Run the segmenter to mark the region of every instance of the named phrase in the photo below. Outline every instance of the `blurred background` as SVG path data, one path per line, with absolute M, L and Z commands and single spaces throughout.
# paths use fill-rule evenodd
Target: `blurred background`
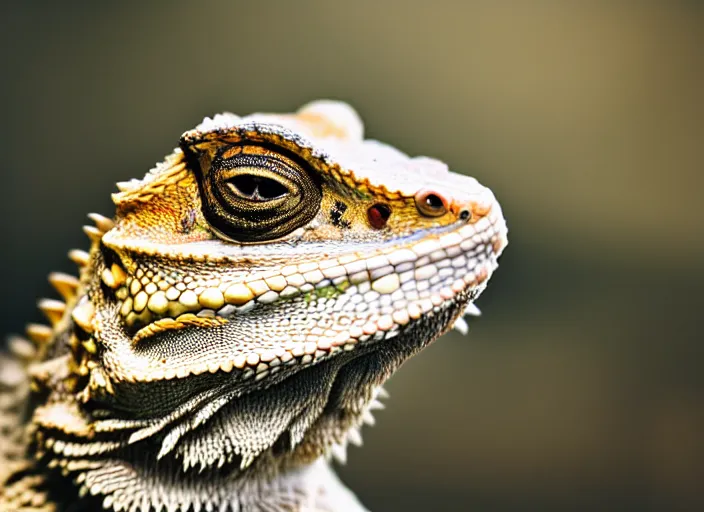
M 367 136 L 384 140 L 409 153 L 436 156 L 492 188 L 502 202 L 510 227 L 510 242 L 498 272 L 478 304 L 485 313 L 466 337 L 451 333 L 409 363 L 387 385 L 392 397 L 375 428 L 365 431 L 365 449 L 352 449 L 341 476 L 373 511 L 704 510 L 704 347 L 701 321 L 704 289 L 704 2 L 416 2 L 162 2 L 78 3 L 4 1 L 0 7 L 1 127 L 0 267 L 3 277 L 0 334 L 22 331 L 25 322 L 41 320 L 34 300 L 51 293 L 44 277 L 51 270 L 74 271 L 65 256 L 68 249 L 88 246 L 80 228 L 88 211 L 110 214 L 114 182 L 140 176 L 174 147 L 181 133 L 214 112 L 288 111 L 319 97 L 343 99 L 354 105 L 366 120 Z

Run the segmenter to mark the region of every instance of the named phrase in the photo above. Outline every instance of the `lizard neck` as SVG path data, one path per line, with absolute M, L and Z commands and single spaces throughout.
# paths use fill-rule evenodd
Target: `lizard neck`
M 256 512 L 266 510 L 277 512 L 363 512 L 367 510 L 347 487 L 342 483 L 324 458 L 320 458 L 311 463 L 266 475 L 255 473 L 234 478 L 223 475 L 201 474 L 190 477 L 168 478 L 168 471 L 152 469 L 129 464 L 111 463 L 90 471 L 81 479 L 84 484 L 83 498 L 77 502 L 76 496 L 60 495 L 62 491 L 72 487 L 64 485 L 51 485 L 57 495 L 51 497 L 58 506 L 57 511 L 88 512 L 105 507 L 117 510 L 167 510 L 171 512 L 183 512 L 195 510 L 218 510 L 230 512 Z M 146 508 L 140 508 L 140 504 L 148 504 Z

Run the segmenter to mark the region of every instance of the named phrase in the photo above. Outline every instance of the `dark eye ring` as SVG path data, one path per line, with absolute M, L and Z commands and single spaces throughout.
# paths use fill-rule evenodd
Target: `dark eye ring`
M 227 239 L 239 242 L 263 242 L 281 238 L 311 221 L 319 210 L 322 199 L 322 190 L 315 175 L 305 162 L 294 156 L 273 148 L 246 144 L 227 147 L 215 157 L 208 168 L 204 168 L 201 186 L 203 194 L 203 208 L 205 216 L 217 234 Z

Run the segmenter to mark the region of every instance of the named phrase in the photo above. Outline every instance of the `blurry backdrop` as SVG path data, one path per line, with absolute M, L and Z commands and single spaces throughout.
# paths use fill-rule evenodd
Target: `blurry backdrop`
M 704 339 L 701 320 L 704 289 L 704 5 L 700 2 L 583 3 L 473 2 L 153 2 L 3 2 L 0 12 L 1 197 L 0 212 L 1 334 L 21 331 L 25 321 L 41 319 L 34 307 L 36 297 L 51 293 L 44 277 L 50 270 L 73 270 L 64 256 L 69 248 L 88 246 L 80 228 L 88 211 L 110 214 L 114 182 L 140 176 L 175 145 L 181 133 L 214 112 L 288 111 L 319 97 L 349 100 L 365 118 L 368 136 L 392 143 L 408 153 L 434 155 L 491 187 L 502 202 L 510 227 L 510 243 L 499 270 L 479 304 L 485 313 L 466 338 L 452 333 L 407 364 L 388 386 L 392 396 L 376 427 L 365 431 L 365 449 L 352 449 L 343 477 L 373 511 L 468 510 L 493 511 L 556 510 L 700 510 L 704 509 Z

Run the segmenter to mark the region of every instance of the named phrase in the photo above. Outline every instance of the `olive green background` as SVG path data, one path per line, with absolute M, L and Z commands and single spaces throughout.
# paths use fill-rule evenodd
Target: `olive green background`
M 392 396 L 376 427 L 365 431 L 365 449 L 351 449 L 343 477 L 373 511 L 704 510 L 704 338 L 701 319 L 704 288 L 704 3 L 700 2 L 261 2 L 34 2 L 4 2 L 0 10 L 1 113 L 0 272 L 2 279 L 0 334 L 21 331 L 24 321 L 40 319 L 34 307 L 36 297 L 50 293 L 44 277 L 51 270 L 71 270 L 65 251 L 88 244 L 80 229 L 88 211 L 110 214 L 115 181 L 140 176 L 175 145 L 181 133 L 214 112 L 288 111 L 316 97 L 338 98 L 351 102 L 365 118 L 368 136 L 390 142 L 406 152 L 440 157 L 456 171 L 472 174 L 495 191 L 508 218 L 510 243 L 499 270 L 478 305 L 486 312 L 467 338 L 451 333 L 406 365 L 387 386 Z

